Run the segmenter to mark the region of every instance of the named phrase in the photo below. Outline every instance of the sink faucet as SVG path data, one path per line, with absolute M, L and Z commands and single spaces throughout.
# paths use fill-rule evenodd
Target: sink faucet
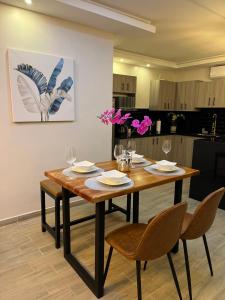
M 217 114 L 213 114 L 213 119 L 211 133 L 212 135 L 216 135 L 216 128 L 217 118 Z

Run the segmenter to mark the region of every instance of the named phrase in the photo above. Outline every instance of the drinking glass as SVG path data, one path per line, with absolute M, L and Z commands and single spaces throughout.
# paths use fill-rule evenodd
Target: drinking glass
M 71 145 L 66 145 L 65 152 L 66 161 L 69 165 L 73 166 L 76 160 L 76 150 L 75 146 Z
M 162 146 L 162 150 L 166 155 L 167 157 L 167 155 L 171 150 L 171 146 L 172 148 L 171 144 L 171 140 L 167 139 L 165 141 L 164 139 Z
M 117 161 L 118 159 L 122 154 L 123 152 L 123 145 L 119 144 L 116 144 L 114 148 L 114 156 Z

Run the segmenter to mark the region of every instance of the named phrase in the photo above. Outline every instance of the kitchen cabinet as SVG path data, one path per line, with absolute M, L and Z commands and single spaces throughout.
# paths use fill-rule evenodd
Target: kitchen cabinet
M 136 143 L 136 153 L 141 154 L 156 161 L 165 159 L 170 161 L 174 161 L 184 166 L 191 167 L 192 165 L 193 146 L 194 140 L 198 138 L 196 137 L 185 136 L 179 135 L 167 135 L 163 136 L 145 137 L 135 139 Z M 168 139 L 171 140 L 171 146 L 172 144 L 171 151 L 166 155 L 162 150 L 162 145 L 164 140 Z M 117 141 L 126 147 L 128 139 L 121 139 Z
M 176 110 L 187 111 L 191 111 L 196 110 L 196 106 L 197 86 L 197 81 L 186 81 L 184 82 L 179 82 L 177 83 L 176 98 Z
M 198 138 L 192 137 L 179 135 L 175 135 L 174 138 L 174 147 L 172 150 L 172 160 L 177 162 L 177 163 L 182 165 L 185 166 L 190 167 L 192 166 L 193 146 L 194 140 Z
M 173 140 L 174 136 L 156 136 L 152 137 L 147 137 L 137 138 L 135 139 L 136 143 L 136 153 L 144 155 L 146 157 L 156 160 L 166 159 L 171 160 L 172 156 L 172 151 L 166 156 L 162 150 L 162 144 L 165 139 L 171 139 Z M 121 139 L 117 142 L 120 143 L 126 147 L 128 140 L 129 139 Z M 172 142 L 172 150 L 173 148 L 173 141 Z
M 208 82 L 200 82 L 198 85 L 198 92 L 196 102 L 196 107 L 203 108 L 225 108 L 225 79 L 215 79 L 215 80 Z
M 175 103 L 176 87 L 176 83 L 174 82 L 163 80 L 151 80 L 150 83 L 150 91 L 149 106 L 151 109 L 164 110 L 171 110 L 175 109 Z
M 136 77 L 134 76 L 123 75 L 117 74 L 113 74 L 113 93 L 124 94 L 135 94 L 136 92 Z

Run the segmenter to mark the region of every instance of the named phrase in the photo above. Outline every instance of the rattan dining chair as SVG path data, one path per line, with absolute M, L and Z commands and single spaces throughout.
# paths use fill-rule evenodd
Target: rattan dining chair
M 128 259 L 136 261 L 137 291 L 138 295 L 138 300 L 142 300 L 141 283 L 141 261 L 153 260 L 167 254 L 167 256 L 177 291 L 180 299 L 182 299 L 182 297 L 178 281 L 172 259 L 170 251 L 179 239 L 182 227 L 183 220 L 187 206 L 186 202 L 182 202 L 170 208 L 165 210 L 151 220 L 150 224 L 131 224 L 117 229 L 106 236 L 106 241 L 110 246 L 110 248 L 104 274 L 104 283 L 106 279 L 112 255 L 113 249 L 116 249 L 117 251 Z
M 204 245 L 209 266 L 211 276 L 213 276 L 213 272 L 210 255 L 209 251 L 206 237 L 206 233 L 210 228 L 214 221 L 217 209 L 220 202 L 225 192 L 225 188 L 223 187 L 211 193 L 206 197 L 204 199 L 197 207 L 193 214 L 187 212 L 185 215 L 180 238 L 183 243 L 185 262 L 186 267 L 189 296 L 190 300 L 192 299 L 192 290 L 190 269 L 189 264 L 189 260 L 187 246 L 187 240 L 192 240 L 201 237 L 203 238 Z

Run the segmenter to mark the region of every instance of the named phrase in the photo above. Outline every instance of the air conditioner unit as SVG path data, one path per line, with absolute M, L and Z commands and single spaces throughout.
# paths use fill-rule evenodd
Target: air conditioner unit
M 225 77 L 225 65 L 221 66 L 219 66 L 211 67 L 210 70 L 210 78 L 214 78 Z

